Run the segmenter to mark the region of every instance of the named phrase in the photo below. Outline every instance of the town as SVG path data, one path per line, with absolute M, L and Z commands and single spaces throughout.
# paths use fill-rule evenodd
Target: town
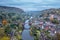
M 60 9 L 50 9 L 44 10 L 37 12 L 36 11 L 34 12 L 25 12 L 21 9 L 13 7 L 11 7 L 1 6 L 0 9 L 1 9 L 0 14 L 0 40 L 60 40 L 60 10 L 59 12 Z M 33 13 L 33 15 L 31 14 Z M 11 9 L 12 9 L 12 10 L 11 11 Z M 58 11 L 57 12 L 57 10 L 58 10 Z

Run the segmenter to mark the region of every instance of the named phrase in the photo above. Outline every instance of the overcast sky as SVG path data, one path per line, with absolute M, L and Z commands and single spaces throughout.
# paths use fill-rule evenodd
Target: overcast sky
M 20 8 L 24 10 L 25 11 L 37 11 L 46 9 L 53 8 L 60 8 L 60 0 L 0 0 L 0 5 L 5 6 L 11 6 Z

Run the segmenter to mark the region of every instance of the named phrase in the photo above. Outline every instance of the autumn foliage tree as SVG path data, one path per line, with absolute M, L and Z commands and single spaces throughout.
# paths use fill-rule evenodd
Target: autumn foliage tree
M 51 21 L 53 22 L 51 23 L 58 24 L 59 24 L 59 21 L 56 19 L 55 19 Z
M 59 40 L 60 40 L 60 33 L 57 33 L 56 35 L 56 39 Z
M 2 20 L 2 24 L 5 25 L 7 24 L 7 20 L 3 19 L 5 20 Z

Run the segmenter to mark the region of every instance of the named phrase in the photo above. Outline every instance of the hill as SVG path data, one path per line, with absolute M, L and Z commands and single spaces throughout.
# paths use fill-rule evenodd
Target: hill
M 4 6 L 0 6 L 0 12 L 3 11 L 1 12 L 10 13 L 20 13 L 25 12 L 23 10 L 18 8 L 12 7 Z
M 9 21 L 10 19 L 12 21 L 13 20 L 17 21 L 16 20 L 18 21 L 18 19 L 22 21 L 22 19 L 24 19 L 22 15 L 24 14 L 24 11 L 22 9 L 13 7 L 4 6 L 0 6 L 0 21 L 4 20 L 4 19 Z
M 45 15 L 46 14 L 53 14 L 60 15 L 60 8 L 53 8 L 49 9 L 43 10 L 40 12 Z

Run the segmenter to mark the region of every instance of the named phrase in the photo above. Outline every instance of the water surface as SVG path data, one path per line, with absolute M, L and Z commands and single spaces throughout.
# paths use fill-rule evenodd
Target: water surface
M 22 33 L 22 40 L 34 40 L 34 39 L 30 34 L 30 29 L 28 28 L 30 28 L 29 24 L 29 20 L 26 20 L 25 23 L 24 28 L 25 28 Z

